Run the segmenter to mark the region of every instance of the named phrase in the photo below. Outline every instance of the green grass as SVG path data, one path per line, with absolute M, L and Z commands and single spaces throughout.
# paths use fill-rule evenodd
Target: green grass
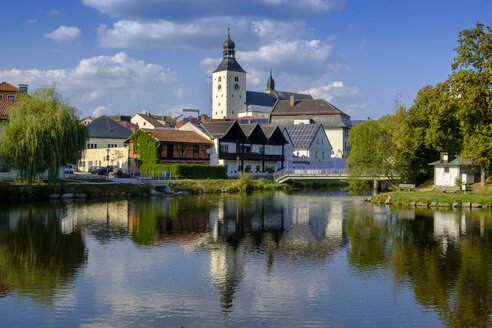
M 244 175 L 239 179 L 218 179 L 196 180 L 186 180 L 168 181 L 169 186 L 173 191 L 178 192 L 183 191 L 196 194 L 202 193 L 240 192 L 250 190 L 286 190 L 290 189 L 290 186 L 286 184 L 276 184 L 273 180 L 263 179 L 254 180 L 248 175 Z
M 492 191 L 475 192 L 469 191 L 465 193 L 461 192 L 457 193 L 448 192 L 444 193 L 437 190 L 420 190 L 418 189 L 414 191 L 394 191 L 380 194 L 372 197 L 371 201 L 374 202 L 385 201 L 390 195 L 392 203 L 400 202 L 401 203 L 408 203 L 412 202 L 421 203 L 427 203 L 429 204 L 433 202 L 452 204 L 454 202 L 462 203 L 467 202 L 475 202 L 486 206 L 488 203 L 492 203 Z
M 67 183 L 62 183 L 60 187 L 60 193 L 83 193 L 90 197 L 97 197 L 112 193 L 117 194 L 124 192 L 128 194 L 134 194 L 149 193 L 149 187 L 135 184 L 89 184 Z M 43 182 L 39 182 L 33 183 L 31 191 L 28 191 L 25 184 L 20 183 L 2 182 L 0 184 L 0 202 L 4 202 L 14 200 L 20 200 L 24 199 L 33 200 L 41 200 L 48 199 L 51 193 L 50 186 Z

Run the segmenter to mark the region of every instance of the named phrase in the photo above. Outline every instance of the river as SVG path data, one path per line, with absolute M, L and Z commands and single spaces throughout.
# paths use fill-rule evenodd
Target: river
M 342 192 L 228 194 L 139 199 L 123 199 L 3 205 L 0 214 L 0 327 L 351 327 L 435 327 L 492 326 L 492 212 L 487 210 L 438 210 L 375 206 Z

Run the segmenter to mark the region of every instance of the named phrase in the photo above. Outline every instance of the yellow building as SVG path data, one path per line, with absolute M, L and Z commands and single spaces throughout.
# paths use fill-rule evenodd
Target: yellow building
M 77 166 L 77 171 L 84 172 L 88 172 L 90 167 L 103 167 L 110 166 L 116 169 L 121 169 L 126 173 L 128 170 L 128 148 L 124 146 L 124 141 L 131 137 L 132 131 L 114 121 L 106 116 L 101 116 L 88 125 L 89 131 L 89 139 L 82 157 Z

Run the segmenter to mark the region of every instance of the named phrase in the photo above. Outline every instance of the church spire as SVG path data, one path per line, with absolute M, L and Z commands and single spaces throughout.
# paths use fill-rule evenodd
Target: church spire
M 270 67 L 270 75 L 266 83 L 267 91 L 274 91 L 275 89 L 275 83 L 272 77 L 272 70 Z
M 223 45 L 224 50 L 223 53 L 223 58 L 234 58 L 235 56 L 235 43 L 231 40 L 230 35 L 230 29 L 228 26 L 228 36 L 226 40 Z

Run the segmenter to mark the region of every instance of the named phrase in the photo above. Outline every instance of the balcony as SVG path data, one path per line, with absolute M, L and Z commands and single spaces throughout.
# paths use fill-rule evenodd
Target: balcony
M 226 160 L 237 160 L 238 155 L 240 160 L 260 161 L 264 160 L 265 161 L 281 161 L 285 160 L 283 155 L 262 154 L 250 152 L 251 153 L 232 153 L 220 152 L 219 155 L 219 159 Z

